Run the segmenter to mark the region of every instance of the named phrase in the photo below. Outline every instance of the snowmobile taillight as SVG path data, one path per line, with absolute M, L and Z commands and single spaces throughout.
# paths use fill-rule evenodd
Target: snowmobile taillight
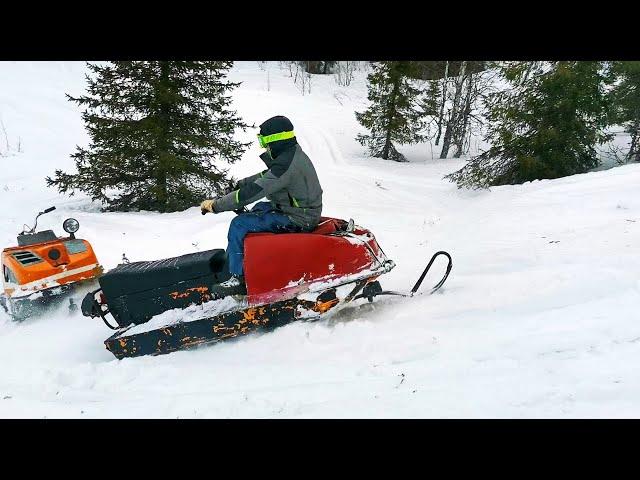
M 104 293 L 101 291 L 99 294 L 99 303 L 102 304 L 106 304 L 106 299 Z

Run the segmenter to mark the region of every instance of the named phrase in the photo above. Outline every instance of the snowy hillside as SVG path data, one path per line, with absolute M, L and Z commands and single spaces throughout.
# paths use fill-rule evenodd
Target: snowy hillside
M 159 417 L 163 418 L 484 417 L 640 417 L 640 380 L 635 372 L 640 358 L 640 165 L 630 165 L 561 179 L 476 191 L 459 190 L 441 177 L 464 165 L 464 160 L 432 160 L 428 144 L 402 149 L 412 162 L 402 164 L 369 158 L 353 137 L 361 131 L 353 112 L 366 106 L 366 78 L 362 71 L 349 87 L 339 87 L 331 76 L 313 76 L 311 93 L 303 96 L 286 71 L 271 63 L 261 69 L 256 62 L 236 63 L 230 79 L 244 82 L 234 93 L 235 109 L 251 125 L 279 113 L 292 119 L 299 142 L 315 164 L 324 190 L 324 215 L 346 218 L 370 229 L 398 267 L 380 279 L 385 289 L 409 290 L 435 250 L 448 250 L 455 264 L 445 287 L 435 295 L 405 299 L 386 297 L 348 309 L 328 321 L 295 323 L 266 334 L 256 334 L 217 345 L 163 356 L 116 360 L 101 343 L 112 333 L 99 320 L 67 315 L 65 305 L 50 316 L 14 323 L 0 310 L 0 417 Z M 61 222 L 71 215 L 80 221 L 79 237 L 89 239 L 105 269 L 116 267 L 124 252 L 131 261 L 148 260 L 226 246 L 226 232 L 233 213 L 201 216 L 197 207 L 178 213 L 103 213 L 83 195 L 68 198 L 45 186 L 44 177 L 74 164 L 68 155 L 88 141 L 78 109 L 64 96 L 84 91 L 84 63 L 0 63 L 0 119 L 8 135 L 0 134 L 0 245 L 13 245 L 23 223 L 31 223 L 36 212 L 55 204 L 58 210 L 41 218 L 39 226 L 61 231 Z M 262 168 L 254 129 L 241 136 L 254 144 L 232 169 L 236 176 L 250 175 Z

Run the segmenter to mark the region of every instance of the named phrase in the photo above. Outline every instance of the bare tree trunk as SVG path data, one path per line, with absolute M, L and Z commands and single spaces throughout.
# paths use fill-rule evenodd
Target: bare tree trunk
M 349 86 L 353 78 L 354 71 L 357 69 L 357 62 L 345 61 L 339 61 L 335 63 L 334 72 L 336 83 L 341 86 Z
M 636 119 L 634 127 L 631 130 L 631 140 L 630 149 L 627 155 L 627 161 L 629 162 L 633 161 L 636 162 L 640 162 L 640 119 Z
M 447 158 L 448 153 L 451 143 L 454 128 L 459 119 L 459 103 L 462 92 L 463 84 L 465 80 L 466 62 L 464 60 L 461 65 L 459 75 L 456 80 L 456 85 L 454 97 L 443 140 L 443 143 L 440 158 L 443 159 Z
M 6 148 L 6 150 L 7 154 L 10 148 L 7 132 L 4 124 L 1 119 L 0 122 L 0 127 L 2 130 L 3 135 L 4 137 Z
M 437 124 L 438 128 L 438 132 L 435 141 L 435 145 L 438 145 L 441 137 L 442 131 L 442 127 L 444 116 L 444 109 L 446 101 L 446 97 L 448 82 L 448 75 L 449 63 L 447 60 L 445 67 L 445 75 L 443 80 L 442 91 L 442 98 L 438 120 Z
M 454 137 L 455 137 L 454 143 L 456 147 L 456 151 L 454 154 L 454 158 L 460 158 L 463 152 L 469 117 L 471 110 L 471 94 L 474 87 L 474 75 L 472 74 L 467 76 L 467 90 L 463 107 L 462 114 L 459 120 Z

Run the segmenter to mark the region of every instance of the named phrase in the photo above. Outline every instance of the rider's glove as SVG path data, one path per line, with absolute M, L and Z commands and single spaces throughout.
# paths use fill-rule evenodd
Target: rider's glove
M 212 199 L 207 199 L 200 203 L 201 211 L 204 215 L 207 212 L 216 213 L 214 209 L 214 200 Z

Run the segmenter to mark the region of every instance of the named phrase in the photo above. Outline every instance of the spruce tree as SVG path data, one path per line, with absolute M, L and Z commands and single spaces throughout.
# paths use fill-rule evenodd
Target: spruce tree
M 405 157 L 397 151 L 393 143 L 408 144 L 420 142 L 423 138 L 420 133 L 423 128 L 422 117 L 423 113 L 418 105 L 419 89 L 413 86 L 411 77 L 416 77 L 416 65 L 411 62 L 389 62 L 376 62 L 373 66 L 373 71 L 368 76 L 369 85 L 368 90 L 368 98 L 371 104 L 367 110 L 361 113 L 356 112 L 357 121 L 371 132 L 367 135 L 359 134 L 355 139 L 364 146 L 368 146 L 371 156 L 398 161 L 406 161 Z
M 88 148 L 78 147 L 72 156 L 78 173 L 67 173 L 56 169 L 54 178 L 47 177 L 47 186 L 56 187 L 62 193 L 79 190 L 104 203 L 104 211 L 153 210 L 163 212 L 183 210 L 197 204 L 205 198 L 225 193 L 232 182 L 223 163 L 233 163 L 241 157 L 247 145 L 234 139 L 234 132 L 247 126 L 229 107 L 231 100 L 227 93 L 240 84 L 227 81 L 226 75 L 233 62 L 217 61 L 120 61 L 104 65 L 88 64 L 93 76 L 87 75 L 88 94 L 77 97 L 66 95 L 68 99 L 85 108 L 82 116 L 91 139 Z
M 613 64 L 613 71 L 618 81 L 612 92 L 612 99 L 614 106 L 613 121 L 624 126 L 625 132 L 630 135 L 629 149 L 627 152 L 624 160 L 628 162 L 640 162 L 640 61 L 618 61 Z
M 430 140 L 436 136 L 438 131 L 439 123 L 438 124 L 441 104 L 442 92 L 442 87 L 439 81 L 435 80 L 428 80 L 422 92 L 418 102 L 422 112 L 423 132 L 423 140 Z
M 429 80 L 422 92 L 422 96 L 419 101 L 419 104 L 422 110 L 422 115 L 430 117 L 434 120 L 437 120 L 437 116 L 439 112 L 440 103 L 442 95 L 442 89 L 440 84 L 435 80 Z
M 584 61 L 560 61 L 556 62 L 508 62 L 501 66 L 501 75 L 507 84 L 507 88 L 493 95 L 489 103 L 489 131 L 486 139 L 491 143 L 491 148 L 470 160 L 465 167 L 445 177 L 457 183 L 459 187 L 488 187 L 494 185 L 517 184 L 538 179 L 551 179 L 588 171 L 600 164 L 594 147 L 610 138 L 602 132 L 608 121 L 608 102 L 605 90 L 610 78 L 602 62 Z

